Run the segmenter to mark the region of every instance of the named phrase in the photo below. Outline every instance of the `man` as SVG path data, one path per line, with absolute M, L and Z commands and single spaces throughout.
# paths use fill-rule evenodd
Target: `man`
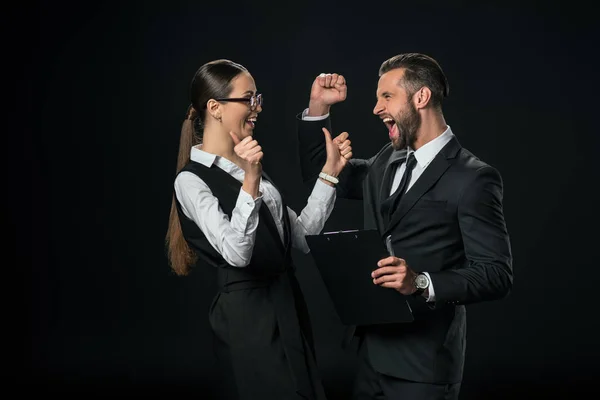
M 359 364 L 353 394 L 354 399 L 458 399 L 465 356 L 466 322 L 466 304 L 503 298 L 511 291 L 513 277 L 511 248 L 503 213 L 503 184 L 499 172 L 462 147 L 445 120 L 442 110 L 442 101 L 448 94 L 448 82 L 439 64 L 426 54 L 411 53 L 394 56 L 380 66 L 374 113 L 388 127 L 390 143 L 369 159 L 352 159 L 338 179 L 337 196 L 363 200 L 365 229 L 378 229 L 383 241 L 390 234 L 395 256 L 380 260 L 372 275 L 373 283 L 405 295 L 413 311 L 415 321 L 408 324 L 391 324 L 360 327 L 356 334 L 361 336 Z M 320 74 L 312 85 L 309 106 L 301 115 L 298 122 L 299 148 L 303 177 L 306 182 L 315 182 L 326 155 L 322 129 L 330 127 L 330 106 L 345 99 L 347 88 L 343 76 L 336 74 Z M 341 144 L 348 134 L 343 132 L 335 141 Z

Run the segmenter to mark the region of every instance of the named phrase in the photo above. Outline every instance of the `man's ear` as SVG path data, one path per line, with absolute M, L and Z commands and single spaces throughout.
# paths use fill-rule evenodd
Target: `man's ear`
M 430 101 L 431 99 L 431 95 L 432 95 L 431 91 L 428 87 L 424 86 L 415 93 L 413 97 L 414 105 L 416 109 L 421 109 L 426 107 Z

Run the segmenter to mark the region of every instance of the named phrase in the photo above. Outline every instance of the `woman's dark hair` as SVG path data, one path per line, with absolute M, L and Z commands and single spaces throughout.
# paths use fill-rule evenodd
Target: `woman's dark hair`
M 176 174 L 190 161 L 190 151 L 193 146 L 201 143 L 206 116 L 206 104 L 210 99 L 223 98 L 229 97 L 232 90 L 232 80 L 247 69 L 241 65 L 226 59 L 220 59 L 203 64 L 196 72 L 191 82 L 189 95 L 191 103 L 188 109 L 182 126 L 179 147 Z M 197 259 L 195 254 L 184 238 L 182 232 L 176 205 L 175 193 L 173 195 L 168 228 L 166 239 L 167 254 L 170 266 L 177 275 L 187 275 Z

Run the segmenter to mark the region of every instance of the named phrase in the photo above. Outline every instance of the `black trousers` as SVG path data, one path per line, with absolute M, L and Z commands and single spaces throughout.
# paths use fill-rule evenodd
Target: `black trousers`
M 358 369 L 354 385 L 352 396 L 352 400 L 458 400 L 461 383 L 447 384 L 441 384 L 425 383 L 410 381 L 380 373 L 375 370 L 369 360 L 366 342 L 362 341 L 359 351 Z
M 252 400 L 325 400 L 326 396 L 316 364 L 316 359 L 312 344 L 310 323 L 300 288 L 294 276 L 283 274 L 271 280 L 259 281 L 243 281 L 228 286 L 220 291 L 213 301 L 209 314 L 209 319 L 214 335 L 214 348 L 221 372 L 221 386 L 219 399 Z

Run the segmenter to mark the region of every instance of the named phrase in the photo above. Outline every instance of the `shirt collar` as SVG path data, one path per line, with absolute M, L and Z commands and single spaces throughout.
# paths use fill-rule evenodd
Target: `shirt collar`
M 226 172 L 233 176 L 237 177 L 241 174 L 243 177 L 243 170 L 231 161 L 225 158 L 202 150 L 202 144 L 192 147 L 190 153 L 190 159 L 195 162 L 202 164 L 210 168 L 214 164 Z
M 448 125 L 446 130 L 439 136 L 422 146 L 416 151 L 408 147 L 407 157 L 413 152 L 418 164 L 421 168 L 425 168 L 435 157 L 439 152 L 454 136 L 451 129 L 449 125 Z

